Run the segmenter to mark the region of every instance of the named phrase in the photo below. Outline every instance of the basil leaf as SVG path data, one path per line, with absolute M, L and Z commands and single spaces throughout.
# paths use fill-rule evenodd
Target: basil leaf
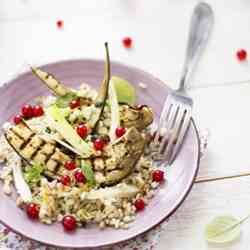
M 57 107 L 61 108 L 65 108 L 69 106 L 70 102 L 78 98 L 77 94 L 73 92 L 70 92 L 66 94 L 66 95 L 58 97 L 55 103 Z
M 241 225 L 247 218 L 240 220 L 237 219 L 232 216 L 219 216 L 215 218 L 206 226 L 205 231 L 205 237 L 207 241 L 207 242 L 214 243 L 227 243 L 231 242 L 235 240 L 240 237 L 241 231 Z
M 81 169 L 83 172 L 86 178 L 88 183 L 92 186 L 96 185 L 95 184 L 95 180 L 94 173 L 92 169 L 92 167 L 82 160 L 81 163 Z

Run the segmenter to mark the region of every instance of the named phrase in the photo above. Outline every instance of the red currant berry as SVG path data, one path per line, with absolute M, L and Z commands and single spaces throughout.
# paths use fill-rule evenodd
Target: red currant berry
M 152 177 L 153 181 L 158 182 L 162 182 L 164 179 L 164 172 L 160 170 L 155 170 L 154 172 L 153 170 Z
M 129 37 L 125 37 L 122 41 L 124 47 L 127 48 L 131 48 L 132 46 L 132 39 Z
M 66 217 L 65 215 L 62 221 L 63 226 L 66 231 L 72 231 L 76 229 L 77 225 L 75 217 L 68 215 Z
M 62 177 L 61 175 L 60 181 L 63 185 L 68 186 L 70 185 L 71 181 L 70 177 L 67 175 L 63 175 Z
M 72 100 L 69 105 L 70 105 L 71 110 L 72 109 L 76 108 L 80 106 L 80 99 L 75 99 L 77 100 Z
M 61 29 L 62 29 L 64 24 L 63 20 L 58 20 L 57 23 L 56 23 L 58 28 Z
M 29 203 L 26 207 L 26 212 L 29 218 L 32 219 L 38 219 L 39 217 L 39 206 L 37 204 L 33 203 Z
M 23 117 L 29 119 L 27 118 L 32 118 L 33 116 L 33 109 L 31 105 L 26 105 L 22 107 L 22 115 Z
M 44 114 L 44 110 L 43 109 L 40 105 L 37 105 L 33 107 L 33 116 L 35 117 L 39 117 L 43 115 Z
M 123 127 L 119 127 L 115 129 L 117 130 L 115 132 L 117 137 L 121 137 L 122 136 L 126 133 L 126 129 Z
M 247 59 L 247 51 L 243 49 L 241 49 L 237 51 L 237 57 L 239 61 L 243 61 Z
M 16 115 L 13 120 L 14 121 L 14 125 L 15 123 L 16 125 L 20 123 L 22 120 L 22 116 L 20 115 Z
M 137 199 L 134 204 L 136 208 L 136 211 L 142 211 L 145 207 L 145 203 L 143 199 Z
M 94 148 L 97 150 L 102 150 L 104 148 L 105 144 L 105 143 L 102 139 L 98 138 L 94 141 Z
M 64 167 L 69 170 L 73 170 L 77 167 L 76 166 L 75 162 L 71 161 L 67 161 L 64 166 L 66 166 Z
M 88 133 L 88 129 L 86 125 L 82 124 L 80 124 L 79 126 L 78 124 L 77 131 L 78 134 L 81 138 L 85 138 L 86 137 Z
M 82 171 L 80 170 L 76 170 L 78 171 L 75 171 L 74 175 L 76 182 L 81 183 L 85 183 L 86 181 L 86 179 Z

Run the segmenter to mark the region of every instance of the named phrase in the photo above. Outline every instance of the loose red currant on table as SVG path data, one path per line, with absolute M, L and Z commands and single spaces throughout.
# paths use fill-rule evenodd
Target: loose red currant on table
M 101 138 L 97 138 L 94 142 L 94 148 L 97 150 L 102 150 L 104 148 L 105 144 L 105 143 Z
M 40 210 L 38 205 L 34 203 L 29 203 L 26 207 L 26 212 L 27 214 L 30 219 L 38 219 L 39 217 L 39 210 Z
M 86 179 L 82 171 L 80 170 L 76 170 L 78 171 L 75 171 L 74 175 L 76 182 L 81 183 L 85 183 L 86 181 Z
M 39 117 L 43 115 L 44 113 L 44 112 L 43 108 L 39 105 L 35 105 L 33 108 L 33 116 L 35 117 Z
M 56 24 L 58 25 L 56 26 L 60 29 L 63 28 L 64 23 L 63 20 L 58 20 Z
M 122 136 L 126 133 L 126 129 L 123 127 L 119 127 L 115 129 L 117 130 L 115 132 L 117 137 L 121 137 Z
M 134 204 L 136 208 L 136 211 L 142 211 L 145 207 L 145 203 L 143 199 L 137 199 Z
M 22 120 L 22 116 L 20 115 L 16 115 L 13 120 L 16 125 L 20 123 Z
M 154 172 L 153 170 L 152 177 L 153 181 L 158 182 L 162 182 L 164 179 L 164 172 L 160 170 L 155 170 Z
M 132 39 L 129 37 L 125 37 L 122 41 L 124 47 L 127 48 L 131 48 L 132 46 Z
M 76 108 L 80 106 L 80 99 L 75 99 L 77 100 L 72 100 L 69 105 L 70 105 L 71 110 L 72 109 Z
M 60 181 L 63 185 L 68 186 L 70 185 L 71 181 L 70 177 L 67 175 L 63 175 L 62 177 L 61 175 Z
M 78 135 L 82 138 L 85 138 L 87 136 L 88 130 L 87 126 L 83 124 L 81 124 L 77 127 L 77 131 Z
M 67 161 L 65 164 L 65 168 L 69 170 L 72 170 L 76 168 L 76 166 L 75 162 L 71 161 Z
M 243 49 L 239 49 L 241 50 L 238 50 L 236 55 L 237 55 L 238 60 L 243 61 L 247 59 L 247 51 Z
M 68 215 L 66 217 L 65 215 L 62 221 L 63 226 L 66 231 L 72 231 L 76 229 L 77 225 L 75 217 Z
M 28 105 L 23 106 L 22 109 L 22 115 L 23 117 L 29 119 L 27 118 L 32 118 L 33 116 L 33 110 L 32 106 L 27 104 Z

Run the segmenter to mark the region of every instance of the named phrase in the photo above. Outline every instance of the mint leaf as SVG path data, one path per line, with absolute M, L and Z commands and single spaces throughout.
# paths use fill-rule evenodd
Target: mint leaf
M 95 181 L 94 173 L 91 166 L 86 163 L 86 162 L 82 160 L 81 163 L 81 169 L 83 172 L 86 178 L 88 183 L 92 186 L 94 186 L 96 184 Z
M 70 102 L 78 98 L 77 94 L 73 92 L 70 92 L 66 94 L 66 95 L 58 97 L 55 103 L 57 107 L 61 108 L 65 108 L 69 106 Z

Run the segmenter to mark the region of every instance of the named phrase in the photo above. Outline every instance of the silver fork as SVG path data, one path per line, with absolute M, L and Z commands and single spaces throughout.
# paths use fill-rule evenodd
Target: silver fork
M 154 139 L 154 143 L 159 143 L 159 152 L 163 159 L 167 161 L 168 164 L 172 164 L 182 144 L 184 138 L 189 126 L 192 114 L 193 100 L 186 95 L 185 85 L 189 76 L 190 76 L 206 44 L 213 25 L 214 16 L 211 7 L 206 3 L 199 3 L 195 8 L 192 15 L 185 61 L 182 73 L 179 87 L 176 91 L 172 91 L 167 97 L 161 114 L 157 132 Z

